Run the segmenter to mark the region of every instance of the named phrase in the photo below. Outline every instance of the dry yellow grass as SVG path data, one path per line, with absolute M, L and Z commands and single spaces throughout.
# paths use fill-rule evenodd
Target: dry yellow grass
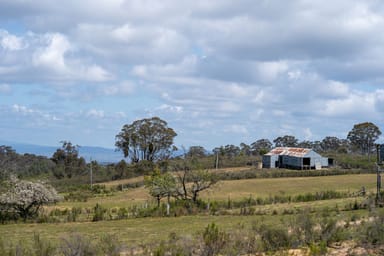
M 208 191 L 201 192 L 201 198 L 208 200 L 229 200 L 227 199 L 236 200 L 247 198 L 251 195 L 253 198 L 260 197 L 267 197 L 277 195 L 295 195 L 309 193 L 314 193 L 329 190 L 354 193 L 360 190 L 364 186 L 367 191 L 374 191 L 376 187 L 376 174 L 361 174 L 359 175 L 347 175 L 333 176 L 311 177 L 283 178 L 255 179 L 240 180 L 220 181 L 214 187 Z M 104 205 L 106 207 L 125 207 L 153 201 L 152 197 L 148 194 L 148 190 L 143 187 L 132 188 L 122 191 L 114 192 L 112 196 L 97 197 L 91 198 L 86 202 L 62 202 L 57 206 L 70 208 L 75 206 L 80 207 L 92 207 L 97 203 Z
M 107 188 L 116 187 L 122 184 L 131 184 L 141 182 L 145 181 L 144 180 L 144 176 L 138 176 L 140 177 L 136 177 L 127 179 L 123 179 L 106 182 L 98 183 L 99 185 L 103 185 L 107 187 Z M 209 169 L 209 171 L 216 172 L 224 173 L 229 172 L 235 172 L 249 170 L 252 168 L 250 167 L 233 167 L 231 168 L 222 168 L 217 170 L 215 169 Z
M 251 196 L 260 197 L 265 197 L 279 194 L 294 195 L 308 193 L 314 193 L 329 190 L 344 192 L 357 192 L 364 186 L 367 191 L 376 189 L 376 174 L 360 174 L 358 175 L 347 175 L 331 176 L 309 177 L 280 178 L 258 179 L 235 180 L 225 181 L 221 181 L 210 191 L 202 193 L 202 197 L 218 200 L 228 199 L 226 198 L 237 199 Z
M 116 180 L 108 182 L 98 183 L 99 185 L 103 185 L 107 187 L 108 188 L 112 187 L 116 187 L 122 184 L 129 184 L 136 183 L 144 181 L 144 176 L 138 176 L 140 177 L 136 177 L 127 179 Z

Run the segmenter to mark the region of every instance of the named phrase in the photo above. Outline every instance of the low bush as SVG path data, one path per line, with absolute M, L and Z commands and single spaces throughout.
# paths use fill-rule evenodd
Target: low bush
M 64 200 L 66 201 L 81 202 L 87 202 L 90 197 L 92 197 L 92 193 L 88 190 L 89 191 L 77 191 L 71 192 L 64 196 Z
M 96 204 L 94 208 L 93 209 L 94 211 L 92 221 L 101 221 L 106 219 L 106 217 L 107 209 L 103 207 L 100 204 Z
M 219 254 L 219 253 L 224 247 L 228 239 L 228 235 L 224 232 L 219 230 L 218 226 L 214 223 L 210 223 L 205 229 L 202 235 L 203 241 L 202 255 L 207 256 L 211 256 Z
M 369 222 L 364 223 L 362 230 L 364 230 L 363 231 L 359 233 L 359 237 L 358 238 L 361 244 L 366 245 L 372 246 L 379 245 L 384 245 L 384 213 L 383 209 L 372 216 L 373 220 Z
M 284 250 L 290 248 L 291 242 L 291 238 L 288 232 L 288 230 L 278 226 L 268 226 L 264 224 L 259 225 L 261 226 L 256 227 L 255 231 L 259 234 L 262 244 L 263 251 L 273 251 Z

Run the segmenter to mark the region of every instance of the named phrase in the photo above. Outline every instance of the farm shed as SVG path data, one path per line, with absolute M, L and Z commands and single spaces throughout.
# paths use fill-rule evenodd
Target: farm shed
M 286 147 L 277 147 L 264 155 L 262 160 L 263 164 L 263 168 L 280 168 L 303 169 L 318 169 L 332 165 L 333 159 L 323 157 L 311 149 L 304 148 Z

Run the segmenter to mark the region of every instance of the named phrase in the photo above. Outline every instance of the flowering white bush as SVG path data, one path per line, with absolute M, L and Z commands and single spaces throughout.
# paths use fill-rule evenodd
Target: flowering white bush
M 2 211 L 6 211 L 24 219 L 25 220 L 30 217 L 36 216 L 41 206 L 46 204 L 55 203 L 61 199 L 56 190 L 52 187 L 39 182 L 33 182 L 15 179 L 16 178 L 12 178 L 9 182 L 9 187 L 8 191 L 0 196 L 0 207 Z

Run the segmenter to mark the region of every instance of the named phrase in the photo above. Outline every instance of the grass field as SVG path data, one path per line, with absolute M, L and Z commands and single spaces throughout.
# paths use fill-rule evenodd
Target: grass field
M 133 178 L 116 180 L 108 182 L 103 182 L 98 184 L 106 186 L 108 188 L 116 187 L 121 185 L 130 184 L 141 182 L 145 181 L 143 176 L 138 176 L 140 177 L 135 177 Z M 209 171 L 217 173 L 235 172 L 251 170 L 253 168 L 249 167 L 235 167 L 231 168 L 222 168 L 217 170 L 215 169 L 209 169 Z
M 201 194 L 201 197 L 206 200 L 228 200 L 229 197 L 232 201 L 251 197 L 265 197 L 277 195 L 294 195 L 319 192 L 329 190 L 333 190 L 341 192 L 348 192 L 353 193 L 359 191 L 364 186 L 368 192 L 376 189 L 376 174 L 359 174 L 357 175 L 344 175 L 332 176 L 310 177 L 282 178 L 256 179 L 235 180 L 218 182 L 213 188 L 208 191 Z M 142 204 L 153 200 L 144 187 L 139 187 L 115 192 L 110 196 L 106 196 L 90 198 L 87 202 L 63 202 L 58 204 L 59 207 L 69 208 L 74 207 L 92 207 L 97 203 L 109 208 L 114 207 L 125 207 L 136 204 Z M 108 186 L 116 185 L 116 181 L 109 183 L 102 183 Z M 129 183 L 129 180 L 124 181 Z
M 295 195 L 307 193 L 312 193 L 329 190 L 333 190 L 341 192 L 357 192 L 364 186 L 367 191 L 373 191 L 376 187 L 376 175 L 372 174 L 361 174 L 357 175 L 324 176 L 320 177 L 306 177 L 284 178 L 262 179 L 233 180 L 231 181 L 222 181 L 217 184 L 215 188 L 208 192 L 201 195 L 206 198 L 208 197 L 217 200 L 223 200 L 229 197 L 232 199 L 239 199 L 253 195 L 251 196 L 266 197 L 272 195 L 282 194 L 289 195 Z
M 222 216 L 200 215 L 194 216 L 152 218 L 142 218 L 114 221 L 51 224 L 47 223 L 37 224 L 16 224 L 0 225 L 0 235 L 15 244 L 20 241 L 32 243 L 33 234 L 39 234 L 42 238 L 47 239 L 54 243 L 65 237 L 74 233 L 78 233 L 92 239 L 96 239 L 102 235 L 116 235 L 122 243 L 130 246 L 137 246 L 141 244 L 149 244 L 161 241 L 167 239 L 170 233 L 173 232 L 180 236 L 194 236 L 203 230 L 209 224 L 215 222 L 222 230 L 229 231 L 234 228 L 241 229 L 250 229 L 254 223 L 260 223 L 277 225 L 283 220 L 287 221 L 294 216 L 289 215 L 239 216 L 230 215 Z M 338 217 L 340 219 L 349 219 L 350 212 L 341 212 Z M 367 211 L 355 211 L 354 214 L 364 215 Z M 279 205 L 274 206 L 279 208 Z
M 193 236 L 200 232 L 209 224 L 214 222 L 221 228 L 228 231 L 234 228 L 245 227 L 250 228 L 254 222 L 260 222 L 274 224 L 280 223 L 294 217 L 294 215 L 284 214 L 285 209 L 295 212 L 299 209 L 310 208 L 314 211 L 321 213 L 324 209 L 330 208 L 334 217 L 341 219 L 348 219 L 352 215 L 368 216 L 368 211 L 362 210 L 350 212 L 342 211 L 346 205 L 352 204 L 356 201 L 361 202 L 363 198 L 354 198 L 349 198 L 296 203 L 274 204 L 254 207 L 256 212 L 263 212 L 263 215 L 239 216 L 239 209 L 228 210 L 227 214 L 233 214 L 215 216 L 202 214 L 194 216 L 170 217 L 156 218 L 152 217 L 110 221 L 88 222 L 47 223 L 37 224 L 24 223 L 0 225 L 0 232 L 1 236 L 14 244 L 20 241 L 31 243 L 34 234 L 38 234 L 43 238 L 56 242 L 72 233 L 79 233 L 93 239 L 108 234 L 117 236 L 121 242 L 130 247 L 144 244 L 157 243 L 161 240 L 167 239 L 171 232 L 181 235 Z M 239 200 L 250 197 L 267 197 L 277 195 L 294 195 L 332 190 L 336 191 L 353 193 L 359 191 L 364 186 L 368 192 L 374 192 L 376 187 L 376 174 L 361 174 L 359 175 L 348 175 L 313 177 L 257 179 L 222 181 L 218 182 L 210 191 L 202 193 L 201 197 L 205 200 L 227 201 L 229 197 L 232 200 Z M 65 208 L 79 207 L 84 208 L 93 208 L 97 202 L 107 208 L 124 207 L 153 201 L 144 187 L 112 192 L 111 196 L 100 196 L 91 198 L 86 202 L 61 202 L 52 207 Z M 115 186 L 117 182 L 111 182 L 104 185 L 111 187 Z M 132 180 L 125 180 L 135 182 L 139 178 Z

